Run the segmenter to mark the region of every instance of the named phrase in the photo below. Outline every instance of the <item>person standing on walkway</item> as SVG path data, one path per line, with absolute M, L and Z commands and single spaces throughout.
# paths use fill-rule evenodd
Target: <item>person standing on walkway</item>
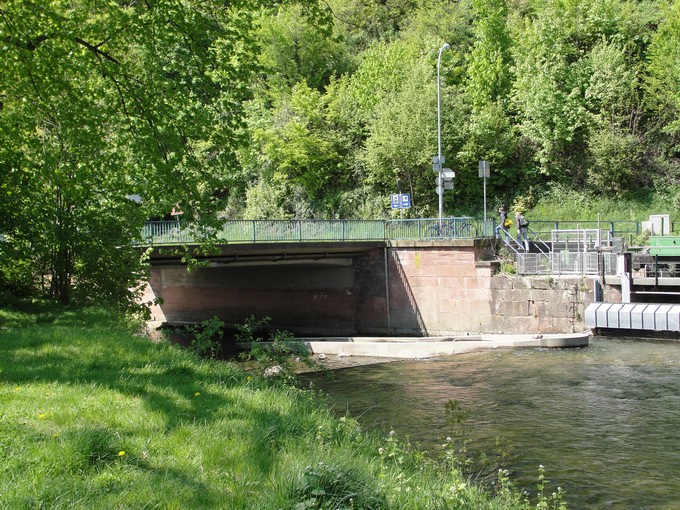
M 515 217 L 517 232 L 516 240 L 519 245 L 524 247 L 524 251 L 527 252 L 529 251 L 528 233 L 528 228 L 529 222 L 525 218 L 521 211 L 517 211 L 515 214 Z
M 500 218 L 499 224 L 495 228 L 496 239 L 501 237 L 501 231 L 503 231 L 505 235 L 506 240 L 509 241 L 511 237 L 510 236 L 508 230 L 509 225 L 508 214 L 505 206 L 501 206 L 498 211 Z

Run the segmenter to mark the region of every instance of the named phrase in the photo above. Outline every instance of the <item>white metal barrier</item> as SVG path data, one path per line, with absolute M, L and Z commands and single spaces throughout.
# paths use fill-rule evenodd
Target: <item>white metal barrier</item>
M 548 260 L 542 253 L 519 253 L 516 257 L 517 272 L 524 275 L 537 274 L 570 275 L 595 275 L 599 274 L 612 275 L 617 275 L 617 254 L 608 252 L 602 253 L 592 252 L 584 253 L 564 251 L 551 252 Z

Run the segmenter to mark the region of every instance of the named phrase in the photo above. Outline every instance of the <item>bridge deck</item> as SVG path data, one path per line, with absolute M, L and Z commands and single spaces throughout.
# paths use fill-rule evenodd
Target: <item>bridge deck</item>
M 328 259 L 345 259 L 361 255 L 373 249 L 385 247 L 385 241 L 372 241 L 370 242 L 339 242 L 277 243 L 237 244 L 224 244 L 219 246 L 219 251 L 211 253 L 204 253 L 200 250 L 198 245 L 190 245 L 189 249 L 199 261 L 208 261 L 212 264 L 224 265 L 242 263 L 279 263 L 289 261 L 316 261 Z M 150 255 L 151 266 L 174 265 L 181 264 L 183 254 L 165 247 L 156 247 Z

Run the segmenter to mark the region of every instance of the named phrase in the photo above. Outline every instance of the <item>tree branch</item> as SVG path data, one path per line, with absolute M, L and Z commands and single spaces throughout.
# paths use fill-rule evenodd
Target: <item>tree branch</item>
M 103 51 L 97 47 L 78 37 L 73 38 L 77 43 L 82 45 L 97 55 L 100 56 L 113 63 L 120 65 L 120 61 L 114 57 Z

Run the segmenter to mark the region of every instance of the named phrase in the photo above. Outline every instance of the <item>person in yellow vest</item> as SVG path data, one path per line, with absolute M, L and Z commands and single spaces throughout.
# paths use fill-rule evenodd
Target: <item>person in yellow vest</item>
M 500 218 L 499 224 L 495 228 L 496 239 L 501 237 L 501 230 L 505 235 L 506 240 L 509 241 L 511 238 L 509 234 L 508 229 L 512 222 L 508 217 L 508 214 L 505 206 L 501 206 L 498 211 Z

